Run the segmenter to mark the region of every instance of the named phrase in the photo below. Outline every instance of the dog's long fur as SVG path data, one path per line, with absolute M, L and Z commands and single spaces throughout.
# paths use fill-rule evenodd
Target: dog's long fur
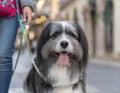
M 86 93 L 85 88 L 85 75 L 86 77 L 85 71 L 87 63 L 88 57 L 88 46 L 85 34 L 77 23 L 69 22 L 52 22 L 48 24 L 41 33 L 38 43 L 37 54 L 35 61 L 40 71 L 41 72 L 42 72 L 47 81 L 42 80 L 41 78 L 35 70 L 33 66 L 32 69 L 31 69 L 26 80 L 26 84 L 27 88 L 30 93 Z M 58 61 L 61 51 L 65 51 L 65 56 L 68 56 L 69 58 L 69 62 L 65 62 L 63 63 Z M 63 46 L 60 45 L 62 41 L 66 41 L 68 43 L 67 47 L 62 45 Z M 69 55 L 66 54 L 69 53 Z

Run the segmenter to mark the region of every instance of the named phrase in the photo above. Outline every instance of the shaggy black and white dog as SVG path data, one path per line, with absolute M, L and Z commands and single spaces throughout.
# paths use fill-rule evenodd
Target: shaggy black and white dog
M 52 22 L 48 24 L 41 33 L 38 43 L 37 55 L 35 61 L 36 64 L 39 70 L 43 75 L 46 80 L 44 80 L 39 76 L 34 67 L 31 70 L 26 80 L 26 84 L 27 88 L 30 93 L 86 93 L 85 88 L 85 71 L 87 63 L 88 55 L 88 47 L 86 38 L 84 33 L 80 27 L 77 23 L 69 22 Z

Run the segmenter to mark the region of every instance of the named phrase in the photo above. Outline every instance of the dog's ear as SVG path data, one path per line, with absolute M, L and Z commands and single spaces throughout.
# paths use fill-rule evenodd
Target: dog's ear
M 88 44 L 86 36 L 84 32 L 81 27 L 80 27 L 78 23 L 75 23 L 74 27 L 75 26 L 77 30 L 77 32 L 79 37 L 78 40 L 80 43 L 83 49 L 83 56 L 82 60 L 83 62 L 83 66 L 86 66 L 87 65 L 88 57 Z
M 37 49 L 37 54 L 40 58 L 41 57 L 41 53 L 40 55 L 43 45 L 45 44 L 45 41 L 46 43 L 49 38 L 49 34 L 51 29 L 51 24 L 53 23 L 50 23 L 46 25 L 46 26 L 41 33 L 39 39 Z

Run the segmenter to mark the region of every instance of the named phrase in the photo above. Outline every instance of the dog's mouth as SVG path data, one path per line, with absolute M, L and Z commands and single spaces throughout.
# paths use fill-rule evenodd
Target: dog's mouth
M 70 53 L 66 51 L 62 51 L 57 53 L 58 57 L 57 61 L 64 63 L 69 62 L 69 57 Z
M 77 58 L 76 54 L 70 53 L 72 52 L 64 51 L 60 51 L 58 52 L 54 52 L 50 53 L 50 55 L 49 56 L 53 58 L 56 58 L 57 61 L 62 63 L 66 63 L 70 61 L 68 60 L 77 60 Z
M 76 60 L 77 56 L 74 54 L 70 52 L 66 51 L 59 51 L 61 52 L 56 52 L 57 57 L 57 61 L 63 63 L 67 63 L 71 60 Z

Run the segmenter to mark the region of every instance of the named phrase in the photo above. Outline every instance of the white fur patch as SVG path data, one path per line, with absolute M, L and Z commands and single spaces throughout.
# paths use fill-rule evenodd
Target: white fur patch
M 73 93 L 73 91 L 72 86 L 67 86 L 65 87 L 57 87 L 54 89 L 54 93 Z
M 77 88 L 73 90 L 73 86 L 71 85 L 67 86 L 59 87 L 55 87 L 54 91 L 53 89 L 53 93 L 83 93 L 82 90 L 81 86 L 79 84 L 78 88 Z
M 48 74 L 48 77 L 50 80 L 54 80 L 56 82 L 52 85 L 55 87 L 56 86 L 65 86 L 72 85 L 78 82 L 79 80 L 79 73 L 76 75 L 74 77 L 71 81 L 70 76 L 70 75 L 67 69 L 67 66 L 63 66 L 53 65 Z
M 66 67 L 59 67 L 56 65 L 54 65 L 50 70 L 48 76 L 49 78 L 55 80 L 56 82 L 56 83 L 52 85 L 55 86 L 64 85 L 69 83 L 69 78 L 67 74 L 67 70 Z

